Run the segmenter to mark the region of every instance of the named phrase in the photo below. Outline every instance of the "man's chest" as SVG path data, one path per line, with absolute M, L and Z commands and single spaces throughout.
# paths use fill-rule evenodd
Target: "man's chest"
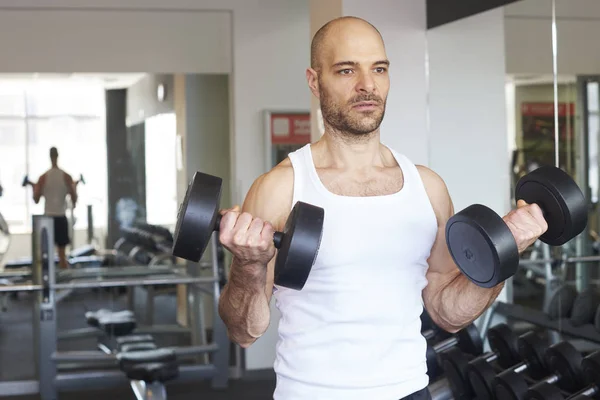
M 398 192 L 403 188 L 404 182 L 404 178 L 401 170 L 397 168 L 394 169 L 384 170 L 373 173 L 361 174 L 356 174 L 340 173 L 333 171 L 323 170 L 317 172 L 322 183 L 328 190 L 337 195 L 359 197 L 380 196 L 393 194 Z

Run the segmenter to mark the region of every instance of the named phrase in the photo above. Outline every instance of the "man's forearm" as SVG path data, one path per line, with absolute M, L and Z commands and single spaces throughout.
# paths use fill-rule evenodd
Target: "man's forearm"
M 504 282 L 492 288 L 485 288 L 477 286 L 467 278 L 464 274 L 457 272 L 453 277 L 440 288 L 434 299 L 434 304 L 429 305 L 434 307 L 439 320 L 438 323 L 442 329 L 452 332 L 460 330 L 477 318 L 494 302 L 504 287 Z
M 265 271 L 260 274 L 244 272 L 239 266 L 232 266 L 232 271 L 220 297 L 219 306 L 219 314 L 227 327 L 230 339 L 237 343 L 244 348 L 248 347 L 262 335 L 269 326 L 270 316 L 270 310 L 265 290 L 266 265 L 261 269 Z

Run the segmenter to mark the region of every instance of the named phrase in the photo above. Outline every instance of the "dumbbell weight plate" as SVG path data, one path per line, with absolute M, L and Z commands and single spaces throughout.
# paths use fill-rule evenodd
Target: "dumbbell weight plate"
M 457 213 L 451 217 L 446 225 L 446 241 L 449 252 L 460 271 L 478 286 L 489 288 L 497 285 L 515 274 L 519 264 L 519 253 L 514 237 L 506 224 L 498 214 L 484 205 L 474 204 Z
M 540 338 L 538 335 L 533 332 L 528 332 L 519 337 L 518 342 L 519 353 L 524 361 L 525 359 L 527 363 L 527 375 L 528 375 L 537 380 L 544 378 L 548 371 L 545 362 L 545 355 L 546 347 L 548 343 Z
M 276 285 L 299 290 L 303 288 L 307 280 L 319 250 L 323 232 L 324 212 L 322 208 L 300 202 L 296 202 L 286 222 L 282 235 L 275 235 L 280 238 L 276 258 L 274 276 L 274 281 Z
M 600 388 L 600 351 L 597 351 L 589 355 L 584 358 L 581 364 L 585 380 L 588 385 L 593 385 Z
M 551 320 L 555 320 L 563 318 L 570 318 L 571 312 L 577 293 L 573 287 L 568 285 L 562 285 L 553 292 L 545 310 L 545 312 Z
M 493 367 L 493 366 L 483 359 L 474 360 L 467 370 L 467 376 L 470 384 L 477 399 L 490 399 L 494 398 L 493 391 L 493 382 L 496 376 L 496 372 Z
M 515 189 L 515 198 L 524 200 L 530 204 L 534 203 L 539 205 L 544 212 L 544 217 L 548 224 L 548 230 L 539 238 L 543 242 L 557 247 L 564 244 L 582 232 L 587 225 L 588 207 L 585 197 L 573 179 L 562 169 L 550 166 L 543 166 L 522 177 L 517 183 Z
M 503 379 L 495 379 L 494 388 L 495 395 L 497 400 L 521 400 L 527 392 L 529 388 L 526 382 L 521 375 L 512 371 L 506 371 L 501 374 Z
M 437 354 L 431 345 L 428 345 L 427 348 L 426 353 L 427 373 L 431 381 L 435 380 L 441 374 L 442 368 L 438 364 Z
M 583 360 L 581 353 L 576 350 L 569 342 L 560 342 L 550 346 L 546 352 L 546 357 L 549 368 L 561 377 L 557 384 L 561 388 L 567 391 L 573 392 L 584 386 L 583 377 L 581 366 Z
M 564 400 L 565 397 L 560 389 L 553 385 L 544 382 L 539 384 L 534 388 L 528 390 L 525 396 L 525 400 Z
M 497 363 L 504 368 L 507 368 L 520 362 L 521 357 L 518 352 L 518 338 L 509 326 L 505 324 L 498 324 L 488 330 L 488 340 L 490 347 L 497 355 Z
M 457 335 L 459 342 L 459 348 L 464 352 L 474 355 L 480 355 L 483 351 L 483 342 L 481 338 L 480 334 L 475 324 L 472 323 L 457 333 Z
M 574 301 L 570 315 L 570 321 L 572 325 L 576 327 L 588 324 L 594 322 L 595 313 L 600 303 L 600 296 L 595 288 L 589 288 L 578 294 Z
M 221 178 L 199 172 L 195 172 L 192 181 L 188 187 L 183 201 L 179 208 L 176 225 L 174 232 L 174 242 L 172 252 L 174 256 L 195 262 L 200 260 L 209 242 L 215 226 L 218 214 L 221 194 L 222 182 Z
M 440 354 L 440 357 L 442 368 L 450 386 L 454 400 L 469 400 L 473 398 L 473 393 L 469 384 L 467 373 L 468 362 L 473 358 L 456 347 L 454 347 Z

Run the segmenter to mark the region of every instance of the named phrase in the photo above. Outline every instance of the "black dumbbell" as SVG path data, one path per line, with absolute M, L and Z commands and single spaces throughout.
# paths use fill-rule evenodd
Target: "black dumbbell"
M 586 382 L 589 386 L 582 389 L 578 392 L 570 396 L 565 396 L 561 390 L 557 386 L 544 382 L 539 383 L 531 387 L 526 394 L 525 399 L 530 400 L 579 400 L 593 398 L 597 398 L 600 394 L 600 350 L 590 354 L 583 359 L 581 366 L 583 372 L 583 376 Z
M 421 321 L 421 333 L 426 340 L 443 340 L 453 335 L 439 328 L 431 318 L 426 310 L 424 310 L 420 317 Z
M 435 344 L 428 344 L 426 356 L 427 360 L 428 373 L 431 379 L 434 379 L 440 375 L 442 370 L 438 355 L 443 352 L 455 347 L 466 353 L 473 355 L 480 355 L 483 351 L 483 342 L 476 326 L 472 323 L 454 335 Z
M 479 356 L 474 359 L 456 348 L 451 349 L 441 354 L 440 357 L 443 370 L 451 388 L 455 400 L 460 399 L 471 399 L 473 396 L 473 390 L 468 378 L 468 364 L 478 361 L 486 364 L 496 361 L 502 366 L 506 368 L 515 364 L 521 360 L 518 352 L 517 337 L 509 326 L 505 324 L 499 324 L 490 328 L 487 333 L 489 346 L 492 351 Z
M 577 292 L 573 286 L 569 285 L 561 285 L 552 292 L 549 301 L 544 309 L 545 312 L 551 320 L 556 320 L 570 317 L 574 302 L 577 297 Z
M 80 183 L 84 184 L 85 186 L 86 184 L 86 182 L 82 174 L 81 173 L 79 179 L 74 182 L 76 186 Z
M 24 175 L 26 176 L 24 177 L 22 183 L 22 187 L 26 187 L 28 185 L 33 185 L 33 183 L 29 180 L 28 175 Z
M 569 342 L 563 341 L 549 347 L 545 354 L 547 368 L 554 373 L 540 380 L 541 383 L 557 384 L 562 389 L 569 392 L 573 392 L 584 386 L 582 370 L 581 371 L 582 358 L 581 354 Z M 527 381 L 523 375 L 512 370 L 501 373 L 497 376 L 494 383 L 496 400 L 523 400 L 529 389 Z
M 519 356 L 519 360 L 509 365 L 498 363 L 501 367 L 507 369 L 503 372 L 509 371 L 518 374 L 526 372 L 530 376 L 534 378 L 541 379 L 547 372 L 544 355 L 547 345 L 538 335 L 530 331 L 520 336 L 517 340 L 517 349 Z M 494 387 L 497 371 L 488 363 L 481 360 L 475 360 L 469 364 L 467 373 L 469 381 L 475 395 L 479 399 L 492 399 L 495 397 L 494 392 Z
M 580 292 L 574 300 L 570 314 L 569 320 L 573 326 L 577 327 L 588 324 L 594 323 L 595 315 L 599 305 L 600 305 L 600 295 L 596 288 L 590 287 Z
M 457 213 L 447 222 L 446 229 L 447 247 L 458 268 L 474 283 L 482 287 L 493 287 L 513 276 L 517 271 L 519 264 L 519 252 L 514 236 L 502 218 L 490 208 L 479 204 L 474 204 Z M 539 238 L 543 242 L 555 246 L 564 244 L 582 232 L 587 224 L 588 214 L 588 204 L 581 190 L 570 176 L 559 168 L 547 166 L 535 170 L 520 179 L 515 188 L 515 198 L 525 200 L 528 204 L 536 203 L 542 210 L 549 229 Z
M 275 262 L 274 281 L 276 285 L 296 290 L 300 290 L 304 287 L 317 256 L 322 237 L 325 209 L 299 201 L 294 204 L 282 232 L 275 232 L 273 238 L 274 246 L 278 249 Z M 187 190 L 179 209 L 175 229 L 172 252 L 174 256 L 195 262 L 199 261 L 207 246 L 214 231 L 219 231 L 221 218 L 219 208 L 222 184 L 221 178 L 199 172 L 196 172 Z

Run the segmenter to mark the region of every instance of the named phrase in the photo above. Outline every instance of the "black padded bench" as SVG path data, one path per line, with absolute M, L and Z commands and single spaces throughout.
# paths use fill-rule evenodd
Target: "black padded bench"
M 140 342 L 138 343 L 128 343 L 122 344 L 121 350 L 117 355 L 119 366 L 129 380 L 134 393 L 138 400 L 166 400 L 167 396 L 165 386 L 165 382 L 175 379 L 179 376 L 179 367 L 175 352 L 168 349 L 140 349 L 145 345 L 149 347 L 154 343 L 146 342 Z
M 134 314 L 130 310 L 117 311 L 113 311 L 105 309 L 101 309 L 94 312 L 86 312 L 85 315 L 88 325 L 99 328 L 109 337 L 119 337 L 129 335 L 135 330 L 137 326 Z
M 120 367 L 129 379 L 151 383 L 158 382 L 162 383 L 177 378 L 179 374 L 178 362 L 175 354 L 173 350 L 165 349 L 148 350 L 121 352 L 117 355 Z

